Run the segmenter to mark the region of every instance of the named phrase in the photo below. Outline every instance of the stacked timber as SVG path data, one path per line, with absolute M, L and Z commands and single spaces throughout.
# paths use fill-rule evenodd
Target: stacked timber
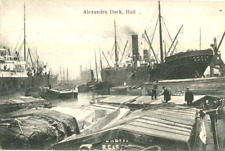
M 107 128 L 97 132 L 89 134 L 78 136 L 72 139 L 58 143 L 53 146 L 53 149 L 96 149 L 101 150 L 110 149 L 114 149 L 118 150 L 123 149 L 127 150 L 142 149 L 153 149 L 153 148 L 165 150 L 193 150 L 198 136 L 193 133 L 197 131 L 196 122 L 197 114 L 197 110 L 193 108 L 182 107 L 178 106 L 161 106 L 160 108 L 143 111 L 138 111 L 133 113 L 119 121 Z

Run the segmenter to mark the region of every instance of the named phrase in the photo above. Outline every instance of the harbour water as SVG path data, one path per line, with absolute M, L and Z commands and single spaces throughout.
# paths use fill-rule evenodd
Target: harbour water
M 90 93 L 79 93 L 78 97 L 76 98 L 60 99 L 48 99 L 47 101 L 51 102 L 52 105 L 56 107 L 56 106 L 59 107 L 63 107 L 78 108 L 82 106 L 86 106 L 90 104 L 90 103 L 97 95 L 92 92 L 88 92 Z M 12 94 L 1 96 L 0 95 L 0 100 L 14 100 L 18 99 L 23 96 L 24 96 L 24 93 L 22 92 L 18 93 Z
M 61 99 L 47 100 L 51 102 L 53 106 L 62 107 L 78 108 L 82 106 L 86 106 L 89 105 L 92 100 L 94 96 L 92 93 L 79 93 L 77 98 L 75 98 L 63 99 L 63 100 Z

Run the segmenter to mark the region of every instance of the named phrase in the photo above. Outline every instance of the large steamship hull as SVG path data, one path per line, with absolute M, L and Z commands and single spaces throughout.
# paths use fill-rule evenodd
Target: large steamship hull
M 50 78 L 48 74 L 44 75 L 38 75 L 26 77 L 0 77 L 0 96 L 3 95 L 14 94 L 12 93 L 22 92 L 28 89 L 33 87 L 37 87 L 48 86 L 50 83 Z
M 209 49 L 205 50 L 191 51 L 179 53 L 169 57 L 167 57 L 163 63 L 152 66 L 129 67 L 123 68 L 107 68 L 103 69 L 101 73 L 102 79 L 105 82 L 109 82 L 107 83 L 111 86 L 115 86 L 124 85 L 124 83 L 131 85 L 143 85 L 145 81 L 146 82 L 158 80 L 177 79 L 199 78 L 202 77 L 206 69 L 211 62 L 211 61 L 213 57 L 213 51 Z

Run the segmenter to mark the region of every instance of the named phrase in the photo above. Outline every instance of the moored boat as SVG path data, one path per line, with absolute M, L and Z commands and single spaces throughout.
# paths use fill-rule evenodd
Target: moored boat
M 50 89 L 47 89 L 45 94 L 42 96 L 45 98 L 51 98 L 60 99 L 73 98 L 77 98 L 78 96 L 78 92 L 77 88 L 73 89 L 61 89 L 54 88 Z

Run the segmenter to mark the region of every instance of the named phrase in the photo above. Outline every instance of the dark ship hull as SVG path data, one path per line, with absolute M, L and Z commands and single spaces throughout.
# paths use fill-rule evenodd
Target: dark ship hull
M 50 83 L 54 81 L 55 80 L 51 81 L 50 78 L 51 77 L 47 74 L 43 74 L 45 75 L 39 75 L 24 77 L 0 77 L 0 95 L 6 95 L 15 93 L 19 92 L 23 92 L 30 88 L 46 86 L 49 86 Z
M 143 85 L 145 81 L 146 82 L 162 80 L 171 79 L 178 79 L 197 78 L 202 77 L 206 69 L 211 62 L 213 57 L 213 51 L 210 49 L 206 50 L 204 50 L 192 51 L 182 52 L 165 58 L 165 62 L 158 64 L 157 64 L 150 66 L 129 67 L 117 68 L 108 68 L 102 69 L 101 73 L 102 79 L 104 82 L 108 82 L 110 86 L 115 86 L 127 84 L 132 85 Z

